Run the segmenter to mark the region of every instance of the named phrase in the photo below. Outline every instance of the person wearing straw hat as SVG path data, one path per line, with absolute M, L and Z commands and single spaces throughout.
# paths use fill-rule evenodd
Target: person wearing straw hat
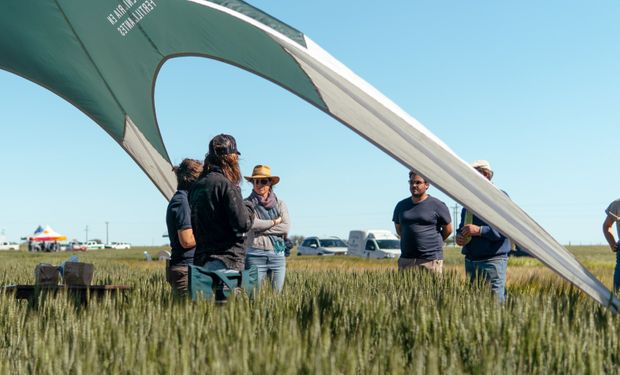
M 511 248 L 510 240 L 464 207 L 461 212 L 461 221 L 455 238 L 457 245 L 462 246 L 462 252 L 465 256 L 465 271 L 471 283 L 475 282 L 479 278 L 488 283 L 500 302 L 505 302 L 505 290 L 508 255 Z M 470 165 L 490 181 L 494 174 L 489 162 L 485 160 L 477 160 Z
M 606 218 L 603 224 L 603 233 L 611 249 L 616 255 L 616 263 L 613 278 L 613 287 L 616 292 L 620 289 L 620 216 L 620 199 L 617 199 L 608 206 L 606 210 Z M 616 225 L 616 230 L 619 237 L 619 241 L 616 241 L 613 231 L 614 222 Z
M 166 222 L 171 249 L 171 257 L 167 264 L 166 271 L 166 279 L 176 293 L 180 295 L 186 295 L 188 288 L 188 266 L 193 264 L 194 255 L 196 243 L 191 222 L 191 212 L 188 199 L 188 193 L 192 186 L 198 179 L 203 170 L 203 163 L 197 160 L 186 158 L 179 165 L 174 167 L 173 170 L 177 179 L 177 190 L 171 199 L 167 208 L 166 215 Z
M 190 193 L 190 206 L 192 214 L 192 225 L 196 241 L 196 249 L 194 259 L 194 264 L 205 268 L 209 271 L 239 271 L 245 268 L 245 249 L 244 245 L 246 233 L 251 229 L 254 216 L 254 212 L 250 204 L 243 201 L 239 184 L 241 180 L 241 174 L 238 161 L 239 152 L 234 137 L 226 134 L 221 134 L 214 137 L 209 143 L 209 151 L 205 157 L 204 168 L 200 178 L 194 185 Z
M 285 241 L 290 225 L 287 207 L 283 200 L 279 199 L 273 190 L 274 186 L 279 183 L 280 177 L 272 175 L 270 167 L 266 165 L 255 165 L 251 176 L 245 176 L 246 180 L 252 183 L 253 187 L 252 192 L 245 200 L 253 203 L 256 216 L 251 230 L 248 234 L 246 258 L 246 270 L 255 265 L 258 270 L 258 286 L 264 281 L 265 276 L 269 276 L 273 289 L 280 293 L 284 284 L 286 269 L 285 252 L 286 248 Z

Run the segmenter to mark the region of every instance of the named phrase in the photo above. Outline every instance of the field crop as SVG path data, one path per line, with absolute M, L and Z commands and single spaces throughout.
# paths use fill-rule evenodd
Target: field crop
M 143 249 L 96 251 L 78 254 L 81 261 L 95 263 L 95 283 L 129 284 L 135 288 L 124 296 L 109 296 L 82 306 L 65 294 L 45 298 L 34 308 L 25 301 L 15 301 L 10 294 L 0 293 L 0 374 L 57 373 L 80 374 L 267 373 L 289 374 L 534 373 L 617 373 L 620 362 L 620 318 L 598 305 L 531 258 L 511 259 L 509 263 L 508 303 L 498 306 L 484 286 L 464 283 L 461 256 L 453 248 L 446 252 L 446 275 L 438 277 L 422 272 L 397 273 L 394 260 L 368 260 L 343 257 L 290 257 L 284 293 L 276 295 L 264 287 L 253 301 L 239 294 L 223 306 L 205 301 L 194 302 L 173 298 L 165 280 L 163 262 L 143 260 Z M 70 254 L 31 254 L 23 252 L 2 252 L 0 256 L 0 284 L 32 284 L 34 266 L 42 261 L 60 265 Z M 614 256 L 603 248 L 571 248 L 581 261 L 609 286 Z M 159 250 L 148 249 L 153 256 Z

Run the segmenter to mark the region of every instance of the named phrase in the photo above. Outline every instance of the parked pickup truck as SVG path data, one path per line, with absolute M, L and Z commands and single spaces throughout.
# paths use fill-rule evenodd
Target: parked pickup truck
M 19 244 L 15 242 L 11 242 L 3 241 L 1 242 L 0 243 L 0 250 L 19 250 Z
M 88 249 L 86 250 L 95 250 L 104 249 L 105 247 L 105 245 L 101 243 L 94 241 L 88 241 L 82 244 Z
M 129 249 L 131 248 L 131 245 L 129 243 L 119 242 L 112 242 L 110 243 L 105 245 L 105 248 L 116 249 L 118 250 Z

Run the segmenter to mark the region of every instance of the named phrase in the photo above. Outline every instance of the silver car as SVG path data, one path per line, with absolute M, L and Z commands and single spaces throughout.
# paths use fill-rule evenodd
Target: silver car
M 307 237 L 298 247 L 297 254 L 298 256 L 305 255 L 346 255 L 347 251 L 347 243 L 338 237 Z

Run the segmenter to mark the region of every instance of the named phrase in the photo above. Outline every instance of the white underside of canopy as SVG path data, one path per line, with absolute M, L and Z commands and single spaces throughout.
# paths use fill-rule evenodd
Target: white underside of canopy
M 417 170 L 435 186 L 472 211 L 478 216 L 515 242 L 523 246 L 532 254 L 567 280 L 581 289 L 595 300 L 617 312 L 620 306 L 618 301 L 604 285 L 589 272 L 559 243 L 502 192 L 479 174 L 428 130 L 387 98 L 306 37 L 307 49 L 276 31 L 251 18 L 227 8 L 201 0 L 189 0 L 196 3 L 216 9 L 245 21 L 268 34 L 292 56 L 311 79 L 328 107 L 328 113 L 409 168 Z
M 612 304 L 612 309 L 617 310 L 618 302 L 608 289 L 588 271 L 560 244 L 501 191 L 484 178 L 414 119 L 343 66 L 307 38 L 308 50 L 304 50 L 291 43 L 286 49 L 298 62 L 314 83 L 328 107 L 331 114 L 342 122 L 409 168 L 417 170 L 436 186 L 515 242 L 523 246 L 549 267 L 605 306 Z
M 143 135 L 133 122 L 129 116 L 126 116 L 124 137 L 121 145 L 130 155 L 142 169 L 168 200 L 170 200 L 176 191 L 176 178 L 172 170 L 172 165 L 165 159 L 160 154 Z

